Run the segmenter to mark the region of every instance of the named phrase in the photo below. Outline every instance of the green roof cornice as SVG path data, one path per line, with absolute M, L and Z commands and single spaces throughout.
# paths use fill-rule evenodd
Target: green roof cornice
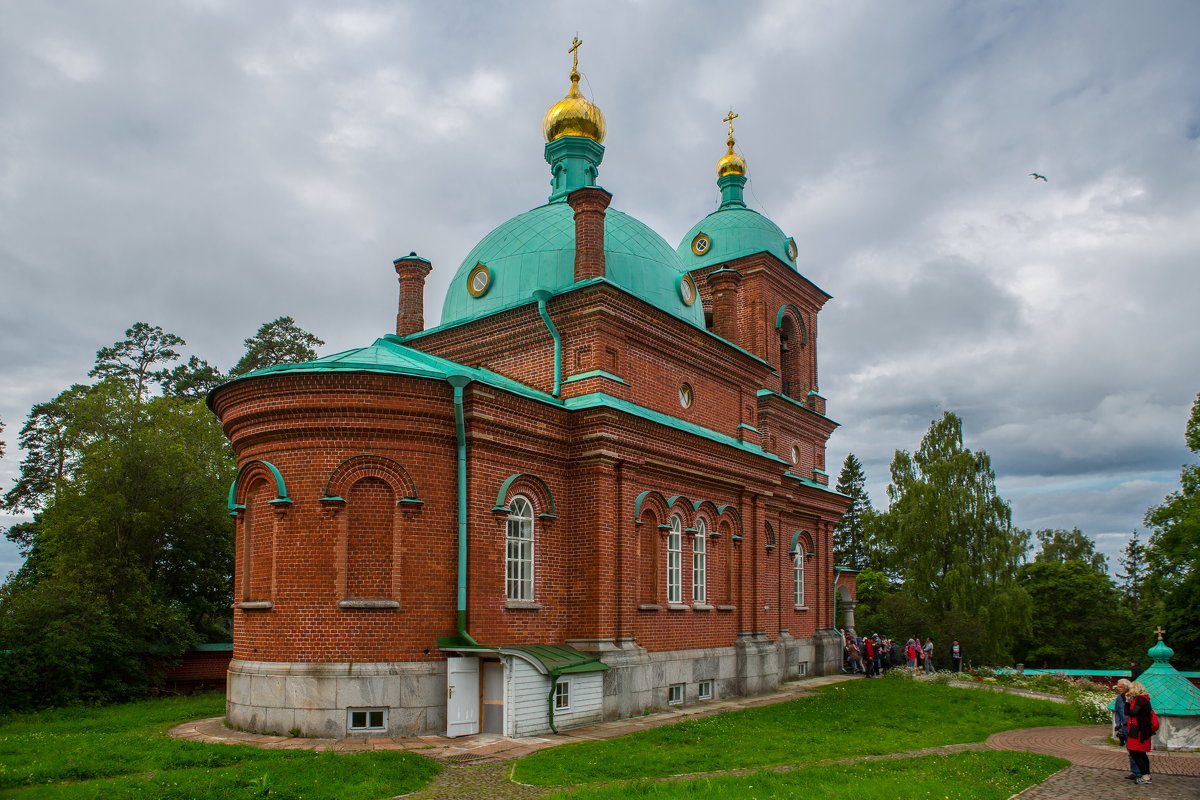
M 825 415 L 790 397 L 767 389 L 759 389 L 756 393 L 758 397 L 776 397 L 793 405 L 801 409 L 824 419 L 836 426 L 840 427 L 840 424 L 831 419 Z
M 514 302 L 498 308 L 493 308 L 484 313 L 474 316 L 462 318 L 402 337 L 389 336 L 399 342 L 411 342 L 426 336 L 452 329 L 500 314 L 514 309 L 536 304 L 537 300 L 531 296 L 527 299 Z M 576 283 L 551 293 L 553 297 L 562 296 L 597 285 L 605 284 L 646 304 L 646 300 L 622 285 L 606 277 L 597 277 Z M 695 325 L 692 321 L 668 311 L 671 315 L 684 321 L 700 332 L 718 341 L 723 345 L 741 353 L 757 362 L 774 370 L 767 361 L 748 351 L 723 339 L 705 328 Z
M 764 450 L 759 446 L 712 430 L 694 423 L 671 416 L 604 393 L 591 393 L 567 399 L 563 402 L 570 411 L 602 407 L 616 410 L 687 433 L 729 446 L 742 451 L 780 463 L 787 463 L 777 456 Z
M 812 480 L 800 476 L 789 471 L 785 471 L 785 476 L 794 479 L 804 486 L 826 492 L 841 497 L 850 497 L 848 495 Z
M 598 369 L 574 374 L 565 379 L 563 383 L 570 383 L 592 378 L 602 378 L 625 385 L 629 385 L 627 381 L 620 377 L 604 370 Z

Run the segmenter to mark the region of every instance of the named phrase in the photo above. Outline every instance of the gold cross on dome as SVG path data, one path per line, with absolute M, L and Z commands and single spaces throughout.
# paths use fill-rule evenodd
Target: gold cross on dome
M 734 113 L 731 107 L 728 114 L 722 120 L 728 124 L 728 135 L 731 139 L 733 136 L 733 120 L 739 117 L 739 115 Z
M 1163 635 L 1167 631 L 1160 625 L 1152 632 L 1157 634 L 1159 642 L 1163 640 Z
M 577 71 L 578 63 L 578 50 L 583 42 L 576 35 L 573 39 L 572 46 L 568 52 L 572 54 L 573 58 L 573 71 Z

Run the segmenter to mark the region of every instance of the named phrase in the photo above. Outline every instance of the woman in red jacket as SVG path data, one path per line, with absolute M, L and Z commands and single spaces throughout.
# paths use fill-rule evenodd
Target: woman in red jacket
M 1149 695 L 1141 682 L 1135 681 L 1129 687 L 1126 694 L 1127 700 L 1126 712 L 1127 736 L 1126 744 L 1132 764 L 1137 768 L 1136 783 L 1142 784 L 1151 782 L 1148 753 L 1152 750 L 1152 708 Z

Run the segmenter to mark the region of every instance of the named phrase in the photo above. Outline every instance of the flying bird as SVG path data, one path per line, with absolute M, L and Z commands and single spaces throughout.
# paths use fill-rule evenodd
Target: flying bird
M 1041 180 L 1045 182 L 1048 181 L 1046 177 L 1040 174 L 1036 173 L 1029 173 L 1030 176 L 1036 180 Z

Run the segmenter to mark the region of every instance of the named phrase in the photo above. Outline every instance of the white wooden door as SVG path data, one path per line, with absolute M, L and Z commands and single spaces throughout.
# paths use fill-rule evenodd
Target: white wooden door
M 480 659 L 476 657 L 447 657 L 447 737 L 454 737 L 479 733 L 480 729 Z

